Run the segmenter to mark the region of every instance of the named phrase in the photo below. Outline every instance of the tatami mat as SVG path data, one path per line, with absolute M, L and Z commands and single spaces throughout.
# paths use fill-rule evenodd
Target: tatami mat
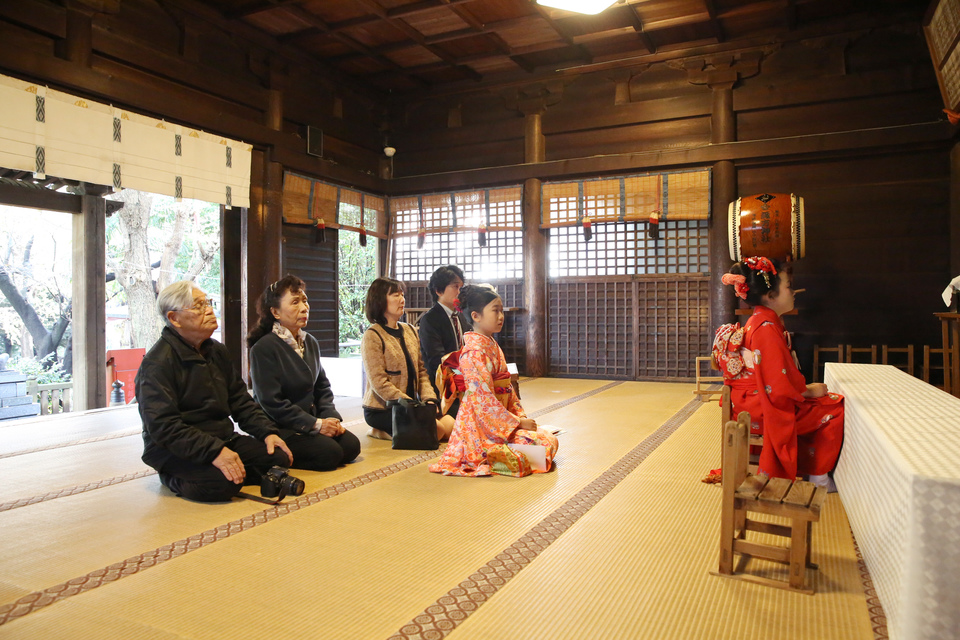
M 86 575 L 115 563 L 109 583 L 37 609 L 0 626 L 3 638 L 228 638 L 260 636 L 385 639 L 397 633 L 464 580 L 567 505 L 686 406 L 698 411 L 528 564 L 507 581 L 453 631 L 454 638 L 576 637 L 581 638 L 807 638 L 873 638 L 845 515 L 835 495 L 830 497 L 822 523 L 814 526 L 814 560 L 822 563 L 817 596 L 810 597 L 709 576 L 717 561 L 720 488 L 698 482 L 704 471 L 719 464 L 718 408 L 713 405 L 690 407 L 692 385 L 537 378 L 523 383 L 523 404 L 539 421 L 563 427 L 556 472 L 523 478 L 450 478 L 427 473 L 427 462 L 404 466 L 417 452 L 391 450 L 389 443 L 363 438 L 362 460 L 330 473 L 295 472 L 307 482 L 307 492 L 324 491 L 298 508 L 274 508 L 243 499 L 220 505 L 199 505 L 175 498 L 152 476 L 0 513 L 5 542 L 0 577 L 0 604 L 73 580 L 66 593 L 95 581 Z M 137 557 L 154 549 L 171 559 L 156 565 Z
M 3 562 L 0 568 L 0 593 L 23 594 L 43 589 L 138 554 L 263 510 L 264 504 L 240 499 L 224 504 L 203 505 L 177 499 L 161 485 L 155 475 L 0 513 L 0 526 L 4 532 L 31 532 L 27 535 L 4 534 Z M 145 469 L 139 458 L 142 446 L 139 435 L 91 444 L 59 448 L 7 458 L 0 466 L 0 474 L 6 482 L 3 503 L 21 494 L 37 495 L 88 482 L 95 477 L 105 478 Z M 362 452 L 358 461 L 331 472 L 295 471 L 305 482 L 307 493 L 335 484 L 411 457 L 417 452 L 391 450 L 390 443 L 365 437 L 366 425 L 356 423 L 349 428 L 361 438 Z M 545 408 L 561 400 L 602 387 L 605 382 L 581 380 L 529 381 L 523 384 L 524 401 L 531 412 Z M 70 435 L 62 432 L 63 419 L 56 419 L 50 424 L 48 437 L 70 442 Z M 359 404 L 346 411 L 342 398 L 337 401 L 347 423 L 361 415 Z M 58 469 L 65 465 L 77 471 L 76 482 L 67 482 Z M 29 476 L 5 476 L 8 468 L 29 469 Z M 84 416 L 80 426 L 85 430 L 91 428 L 90 416 Z M 256 487 L 247 487 L 244 492 L 259 495 Z M 34 478 L 32 482 L 23 481 L 24 477 Z M 110 456 L 99 455 L 109 449 Z
M 291 633 L 296 629 L 309 629 L 325 638 L 385 637 L 437 593 L 438 586 L 459 580 L 463 573 L 488 558 L 579 489 L 690 399 L 691 385 L 626 383 L 559 409 L 540 419 L 569 429 L 562 437 L 557 472 L 519 480 L 508 478 L 466 479 L 429 475 L 424 464 L 228 538 L 173 560 L 9 622 L 5 630 L 13 629 L 30 637 L 45 637 L 66 619 L 77 632 L 77 621 L 89 618 L 105 637 L 115 637 L 111 621 L 119 615 L 142 621 L 146 629 L 162 629 L 184 637 L 235 637 L 237 614 L 250 621 L 259 632 Z M 333 596 L 315 599 L 308 613 L 291 603 L 290 617 L 283 614 L 287 606 L 263 599 L 263 582 L 286 585 L 297 602 L 318 590 Z M 551 388 L 542 397 L 559 402 L 610 383 L 560 380 L 542 383 Z M 231 599 L 213 596 L 221 590 L 209 582 L 218 565 L 229 566 Z M 538 380 L 524 385 L 524 401 L 530 413 L 536 412 Z M 615 405 L 630 405 L 630 421 L 616 415 Z M 166 517 L 157 513 L 155 526 L 170 532 Z M 72 613 L 77 606 L 86 608 L 82 615 Z M 184 501 L 171 501 L 178 512 Z M 189 505 L 195 509 L 210 509 L 205 505 Z M 113 561 L 133 555 L 117 554 Z M 212 630 L 223 626 L 224 634 Z
M 814 581 L 818 594 L 810 596 L 710 575 L 718 563 L 720 487 L 695 481 L 705 470 L 717 464 L 719 409 L 712 405 L 704 407 L 617 487 L 450 635 L 453 640 L 536 637 L 549 628 L 551 638 L 625 638 L 811 640 L 874 638 L 849 526 L 837 493 L 829 496 L 820 522 L 814 525 L 813 561 L 821 565 Z

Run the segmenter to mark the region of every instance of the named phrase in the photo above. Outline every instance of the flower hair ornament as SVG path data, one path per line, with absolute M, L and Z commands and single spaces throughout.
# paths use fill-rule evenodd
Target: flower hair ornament
M 768 258 L 760 256 L 754 256 L 743 259 L 743 264 L 753 270 L 761 272 L 768 288 L 771 287 L 769 275 L 776 275 L 777 271 L 773 264 Z
M 745 277 L 742 275 L 727 273 L 722 276 L 721 281 L 723 285 L 733 285 L 735 289 L 736 295 L 742 299 L 745 299 L 749 291 L 749 285 L 747 285 Z

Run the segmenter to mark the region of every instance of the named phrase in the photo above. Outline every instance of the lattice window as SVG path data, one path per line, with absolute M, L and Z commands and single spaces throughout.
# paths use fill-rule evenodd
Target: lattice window
M 498 231 L 487 233 L 487 247 L 479 246 L 476 232 L 460 232 L 427 234 L 422 249 L 417 249 L 417 236 L 402 236 L 395 238 L 394 247 L 395 277 L 401 280 L 427 280 L 438 266 L 456 263 L 463 271 L 469 281 L 488 281 L 507 278 L 522 278 L 523 270 L 522 231 Z
M 518 186 L 507 188 L 489 190 L 489 220 L 488 227 L 492 230 L 522 230 L 523 226 L 522 213 L 522 188 Z
M 361 224 L 361 212 L 362 196 L 360 192 L 342 188 L 340 190 L 339 208 L 337 221 L 342 226 L 355 229 L 359 229 Z
M 416 197 L 403 197 L 390 199 L 391 207 L 393 230 L 394 234 L 416 234 L 419 228 L 420 210 L 419 199 Z
M 621 181 L 618 179 L 592 180 L 583 182 L 583 216 L 589 216 L 593 222 L 616 221 L 621 219 Z
M 632 282 L 628 280 L 615 281 L 565 282 L 551 281 L 548 289 L 550 354 L 549 365 L 551 374 L 560 375 L 629 378 L 633 376 L 632 360 L 634 356 Z
M 707 352 L 710 337 L 709 318 L 709 278 L 678 278 L 674 279 L 644 279 L 637 282 L 637 309 L 639 320 L 637 378 L 695 378 L 695 358 Z
M 547 227 L 575 224 L 579 219 L 579 204 L 580 182 L 568 182 L 566 183 L 546 183 L 542 185 L 542 200 L 541 227 Z
M 456 225 L 458 229 L 477 229 L 487 224 L 487 220 L 485 199 L 485 195 L 483 191 L 471 191 L 467 192 L 460 192 L 453 194 L 456 211 Z
M 593 237 L 589 242 L 585 241 L 581 227 L 559 227 L 549 230 L 549 277 L 581 277 L 623 275 L 704 273 L 709 271 L 709 255 L 707 221 L 666 221 L 660 225 L 660 239 L 653 239 L 648 236 L 648 222 L 601 223 L 593 226 Z

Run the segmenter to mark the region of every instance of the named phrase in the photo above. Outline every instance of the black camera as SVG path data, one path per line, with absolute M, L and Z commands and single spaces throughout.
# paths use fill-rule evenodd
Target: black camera
M 290 476 L 287 469 L 277 466 L 273 466 L 264 474 L 261 480 L 261 496 L 269 498 L 292 496 L 298 496 L 302 494 L 306 484 L 300 479 Z

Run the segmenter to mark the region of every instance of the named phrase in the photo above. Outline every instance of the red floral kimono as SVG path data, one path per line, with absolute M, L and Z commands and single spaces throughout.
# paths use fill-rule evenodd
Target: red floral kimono
M 510 444 L 542 445 L 546 448 L 547 469 L 551 468 L 558 446 L 557 437 L 543 430 L 531 431 L 518 429 L 520 419 L 527 417 L 512 387 L 504 356 L 499 346 L 493 339 L 474 332 L 467 332 L 464 336 L 464 345 L 460 353 L 459 366 L 463 376 L 465 388 L 449 444 L 438 462 L 430 466 L 430 472 L 461 476 L 489 476 L 495 472 L 493 460 L 488 460 L 488 454 L 500 461 L 512 456 L 503 445 Z M 531 471 L 520 454 L 511 460 L 515 464 L 519 459 L 520 469 L 508 469 L 506 475 L 525 475 Z
M 732 416 L 746 410 L 751 416 L 751 432 L 765 436 L 760 456 L 759 471 L 770 476 L 792 479 L 799 474 L 819 475 L 827 473 L 835 467 L 843 439 L 843 397 L 832 393 L 820 398 L 804 398 L 806 383 L 795 362 L 782 321 L 775 312 L 761 305 L 757 307 L 745 326 L 725 325 L 718 330 L 713 349 L 714 357 L 731 389 Z

